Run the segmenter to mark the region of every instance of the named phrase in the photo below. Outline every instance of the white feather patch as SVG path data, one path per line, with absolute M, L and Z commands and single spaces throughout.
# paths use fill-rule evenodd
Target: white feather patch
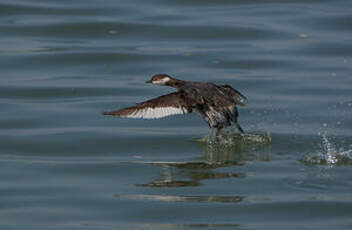
M 187 112 L 187 110 L 185 108 L 181 107 L 158 107 L 152 108 L 148 107 L 142 109 L 136 110 L 133 112 L 127 115 L 122 116 L 120 117 L 133 118 L 151 119 L 155 119 L 164 117 L 172 115 L 181 114 L 186 114 Z
M 165 77 L 159 80 L 155 80 L 151 82 L 154 84 L 161 85 L 164 85 L 171 80 L 169 77 Z

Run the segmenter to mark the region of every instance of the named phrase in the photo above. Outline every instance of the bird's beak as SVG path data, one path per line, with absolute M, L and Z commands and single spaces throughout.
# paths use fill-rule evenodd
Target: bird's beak
M 152 83 L 152 80 L 148 80 L 148 81 L 145 82 L 147 83 Z

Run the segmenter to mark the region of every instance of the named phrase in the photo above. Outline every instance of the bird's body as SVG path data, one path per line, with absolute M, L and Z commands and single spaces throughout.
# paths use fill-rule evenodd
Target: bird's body
M 178 91 L 155 98 L 138 104 L 134 106 L 110 112 L 104 112 L 103 115 L 113 115 L 122 117 L 152 119 L 178 114 L 185 114 L 197 111 L 208 124 L 210 128 L 214 128 L 218 131 L 234 123 L 242 134 L 243 132 L 237 121 L 238 113 L 236 105 L 245 105 L 246 99 L 242 94 L 228 85 L 219 86 L 208 82 L 192 82 L 179 80 L 171 77 L 165 74 L 158 74 L 153 76 L 152 80 L 146 82 L 149 83 L 174 87 Z

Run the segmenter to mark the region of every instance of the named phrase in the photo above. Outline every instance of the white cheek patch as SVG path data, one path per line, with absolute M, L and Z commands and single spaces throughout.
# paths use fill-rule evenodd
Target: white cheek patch
M 180 114 L 184 114 L 188 113 L 186 109 L 182 107 L 157 107 L 153 108 L 149 107 L 150 108 L 145 108 L 133 111 L 133 112 L 127 115 L 124 115 L 120 117 L 133 118 L 151 119 L 155 119 L 164 117 L 172 115 Z
M 170 78 L 168 77 L 166 77 L 159 80 L 151 82 L 154 84 L 163 85 L 165 85 L 169 80 L 170 82 Z

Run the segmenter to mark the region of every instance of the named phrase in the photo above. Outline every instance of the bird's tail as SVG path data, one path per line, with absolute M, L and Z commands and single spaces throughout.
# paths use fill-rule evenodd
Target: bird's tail
M 232 96 L 234 99 L 236 103 L 237 104 L 241 106 L 245 106 L 247 102 L 247 98 L 245 96 L 235 89 L 234 90 L 231 86 L 227 85 L 223 85 L 220 87 L 222 87 L 228 91 Z

